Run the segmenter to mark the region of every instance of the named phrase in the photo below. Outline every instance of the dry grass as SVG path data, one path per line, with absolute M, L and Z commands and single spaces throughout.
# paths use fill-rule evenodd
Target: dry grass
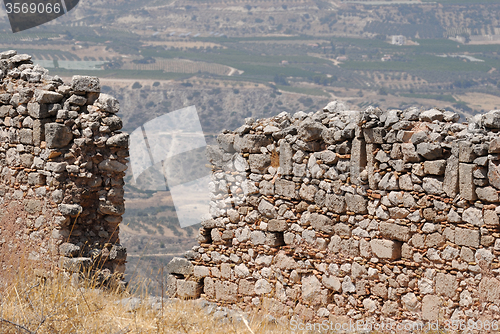
M 258 316 L 250 317 L 246 320 L 217 317 L 214 313 L 202 308 L 200 301 L 182 301 L 157 298 L 153 308 L 149 302 L 139 306 L 132 306 L 128 297 L 139 297 L 148 295 L 144 292 L 136 293 L 97 289 L 95 280 L 91 279 L 83 283 L 77 284 L 65 273 L 55 273 L 48 278 L 37 277 L 32 270 L 21 270 L 10 283 L 0 291 L 0 333 L 90 333 L 107 333 L 114 334 L 137 333 L 252 333 L 289 333 L 288 329 L 264 322 Z

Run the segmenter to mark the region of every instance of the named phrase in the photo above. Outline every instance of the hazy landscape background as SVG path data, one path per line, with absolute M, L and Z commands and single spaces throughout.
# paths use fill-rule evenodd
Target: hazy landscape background
M 356 109 L 377 106 L 384 109 L 404 109 L 411 106 L 426 108 L 436 107 L 455 111 L 466 117 L 500 107 L 500 1 L 488 0 L 467 1 L 461 0 L 342 1 L 338 0 L 186 0 L 126 0 L 96 1 L 82 0 L 72 12 L 50 23 L 16 34 L 11 33 L 5 10 L 0 11 L 0 50 L 14 49 L 33 55 L 34 61 L 67 80 L 77 74 L 101 77 L 102 91 L 119 98 L 125 131 L 129 133 L 146 122 L 166 113 L 191 105 L 196 105 L 207 142 L 212 144 L 217 133 L 223 129 L 235 129 L 248 117 L 269 117 L 281 112 L 316 111 L 332 100 L 339 99 Z M 158 272 L 174 255 L 179 255 L 196 244 L 195 235 L 199 226 L 180 228 L 169 192 L 141 189 L 129 174 L 126 179 L 126 212 L 121 229 L 121 238 L 129 253 L 127 272 L 129 278 L 158 280 Z M 140 185 L 157 178 L 152 171 L 143 175 Z

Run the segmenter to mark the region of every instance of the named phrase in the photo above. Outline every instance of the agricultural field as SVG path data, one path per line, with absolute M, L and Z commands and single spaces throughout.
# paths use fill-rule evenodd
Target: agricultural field
M 207 142 L 213 145 L 217 133 L 224 129 L 235 130 L 248 117 L 260 118 L 273 116 L 281 112 L 316 111 L 335 99 L 342 100 L 355 110 L 374 106 L 387 109 L 403 109 L 413 106 L 424 108 L 438 107 L 460 113 L 464 120 L 471 115 L 500 107 L 500 2 L 492 0 L 403 0 L 399 1 L 283 0 L 252 1 L 244 0 L 151 0 L 137 1 L 127 0 L 99 1 L 81 0 L 78 6 L 68 14 L 48 24 L 12 35 L 4 12 L 0 13 L 0 48 L 16 50 L 33 55 L 33 60 L 48 68 L 51 74 L 70 80 L 73 75 L 96 75 L 101 78 L 102 92 L 116 96 L 120 102 L 125 131 L 130 132 L 145 123 L 168 112 L 192 105 L 196 106 Z M 180 228 L 169 191 L 144 189 L 128 176 L 126 183 L 126 213 L 122 228 L 122 241 L 129 249 L 129 271 L 148 273 L 148 267 L 157 270 L 171 258 L 195 244 L 196 226 L 184 229 Z M 392 35 L 404 36 L 404 45 L 392 45 Z M 146 174 L 147 181 L 152 184 L 157 176 Z

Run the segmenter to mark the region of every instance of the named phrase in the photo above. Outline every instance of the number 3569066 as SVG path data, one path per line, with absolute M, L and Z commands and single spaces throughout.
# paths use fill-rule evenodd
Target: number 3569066
M 60 13 L 61 9 L 61 5 L 58 3 L 54 4 L 48 3 L 8 3 L 5 5 L 6 9 L 8 15 L 12 13 L 17 14 L 22 13 L 26 14 L 29 13 L 33 14 L 37 13 L 42 14 Z

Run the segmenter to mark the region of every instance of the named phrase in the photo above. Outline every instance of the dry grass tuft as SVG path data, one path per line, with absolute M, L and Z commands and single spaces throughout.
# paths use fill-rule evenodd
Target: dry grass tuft
M 214 312 L 208 312 L 207 307 L 203 308 L 199 301 L 182 301 L 157 298 L 153 306 L 149 303 L 136 304 L 140 297 L 127 291 L 123 292 L 95 288 L 96 280 L 91 279 L 76 285 L 65 273 L 55 273 L 49 278 L 36 277 L 33 270 L 21 270 L 8 285 L 0 290 L 0 333 L 35 333 L 40 334 L 51 333 L 89 333 L 115 334 L 136 333 L 242 333 L 289 333 L 289 329 L 264 322 L 258 316 L 250 317 L 247 321 L 240 317 L 235 320 L 217 317 Z

